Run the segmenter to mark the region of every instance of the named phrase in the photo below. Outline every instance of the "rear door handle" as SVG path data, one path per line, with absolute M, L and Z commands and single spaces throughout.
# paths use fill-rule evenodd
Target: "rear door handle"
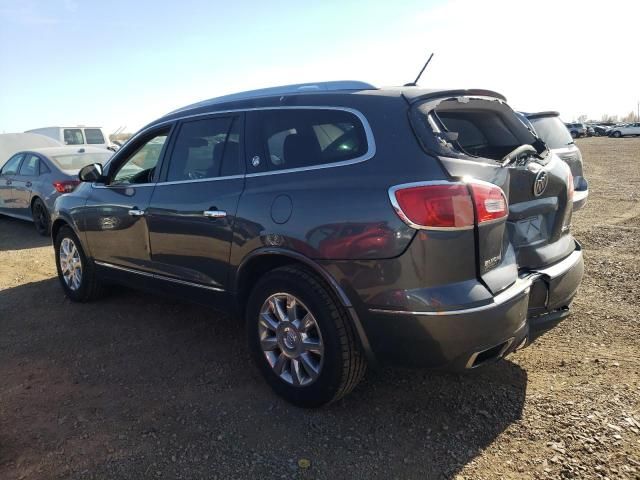
M 134 208 L 129 210 L 128 213 L 131 216 L 144 216 L 146 211 L 138 209 Z
M 215 219 L 216 218 L 223 218 L 227 216 L 227 212 L 219 210 L 205 210 L 202 214 L 206 217 Z
M 26 182 L 25 186 L 28 188 L 30 188 L 32 186 L 32 182 L 31 181 L 27 181 L 29 182 Z

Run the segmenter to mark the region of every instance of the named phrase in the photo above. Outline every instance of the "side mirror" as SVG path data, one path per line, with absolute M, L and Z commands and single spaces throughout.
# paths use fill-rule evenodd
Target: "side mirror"
M 79 178 L 81 182 L 100 182 L 105 180 L 103 173 L 103 169 L 102 164 L 96 163 L 94 164 L 87 165 L 80 170 L 79 174 Z

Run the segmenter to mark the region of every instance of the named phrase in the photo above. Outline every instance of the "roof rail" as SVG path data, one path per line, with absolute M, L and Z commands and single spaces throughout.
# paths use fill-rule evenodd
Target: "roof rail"
M 367 90 L 376 89 L 376 87 L 365 82 L 357 81 L 327 81 L 329 82 L 306 83 L 272 87 L 242 92 L 216 97 L 189 105 L 170 112 L 167 115 L 198 107 L 206 106 L 234 101 L 243 100 L 278 95 L 284 95 L 320 92 L 324 91 Z

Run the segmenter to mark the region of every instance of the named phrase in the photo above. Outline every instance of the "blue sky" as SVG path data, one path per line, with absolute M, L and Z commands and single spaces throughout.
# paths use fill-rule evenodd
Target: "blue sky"
M 557 108 L 568 120 L 582 113 L 598 118 L 604 113 L 623 115 L 633 109 L 640 98 L 640 85 L 637 62 L 623 61 L 623 49 L 636 39 L 639 2 L 620 0 L 616 9 L 603 9 L 601 2 L 568 2 L 544 0 L 524 2 L 496 0 L 406 1 L 230 2 L 191 0 L 169 1 L 0 0 L 0 134 L 51 125 L 101 124 L 110 132 L 123 125 L 131 132 L 168 111 L 202 99 L 241 90 L 281 84 L 340 79 L 359 79 L 379 85 L 401 84 L 412 80 L 430 50 L 437 53 L 421 84 L 428 87 L 477 87 L 494 89 L 506 94 L 514 107 L 529 110 Z M 587 39 L 594 35 L 608 39 L 588 47 Z M 622 49 L 610 48 L 612 39 L 621 42 Z

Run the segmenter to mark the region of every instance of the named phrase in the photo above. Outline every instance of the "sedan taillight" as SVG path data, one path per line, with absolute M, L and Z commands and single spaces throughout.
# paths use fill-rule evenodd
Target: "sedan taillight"
M 491 184 L 474 180 L 462 183 L 444 182 L 417 184 L 409 184 L 392 187 L 389 192 L 391 201 L 398 215 L 410 226 L 420 229 L 449 230 L 459 230 L 473 228 L 473 226 L 505 218 L 508 214 L 508 206 L 505 195 L 501 188 Z
M 73 191 L 77 186 L 81 182 L 73 180 L 68 180 L 64 181 L 57 181 L 52 183 L 57 192 L 62 193 L 69 193 Z

